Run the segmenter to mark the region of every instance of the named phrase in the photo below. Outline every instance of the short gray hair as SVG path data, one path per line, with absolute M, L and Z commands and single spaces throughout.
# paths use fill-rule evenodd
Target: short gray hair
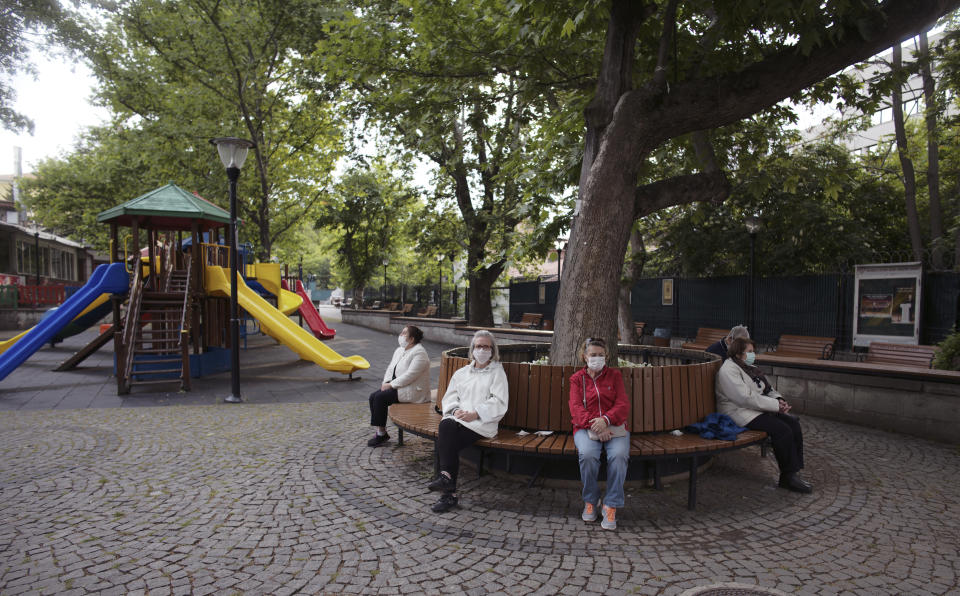
M 750 335 L 747 327 L 743 325 L 738 325 L 733 327 L 732 327 L 727 336 L 728 339 L 733 340 L 738 338 L 742 338 L 749 339 Z
M 499 352 L 497 343 L 495 337 L 491 332 L 484 329 L 476 331 L 471 341 L 469 349 L 469 355 L 470 359 L 473 359 L 473 351 L 475 342 L 479 338 L 484 337 L 490 340 L 492 347 L 492 354 L 491 359 L 494 361 L 499 361 Z

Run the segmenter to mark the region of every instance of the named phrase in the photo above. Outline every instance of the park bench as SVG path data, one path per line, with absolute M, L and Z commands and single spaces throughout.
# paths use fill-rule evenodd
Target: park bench
M 540 327 L 543 317 L 542 313 L 523 313 L 519 322 L 510 322 L 511 328 L 515 328 L 536 329 Z
M 377 300 L 379 301 L 374 301 L 369 307 L 370 309 L 377 310 L 381 309 L 382 306 L 381 301 Z
M 832 358 L 835 338 L 795 335 L 781 335 L 777 347 L 772 351 L 761 354 L 763 359 L 769 359 L 778 357 L 820 359 L 828 360 Z
M 412 313 L 414 306 L 412 303 L 405 303 L 400 310 L 402 316 L 408 316 Z
M 631 400 L 631 416 L 627 426 L 631 431 L 631 459 L 653 463 L 655 487 L 661 489 L 661 464 L 668 460 L 686 460 L 689 466 L 688 509 L 695 509 L 696 502 L 697 469 L 703 457 L 756 444 L 762 446 L 767 434 L 757 431 L 745 431 L 734 441 L 705 439 L 693 434 L 672 435 L 670 431 L 698 422 L 715 410 L 714 379 L 721 360 L 711 358 L 705 362 L 702 354 L 679 349 L 634 346 L 632 355 L 621 346 L 620 357 L 649 362 L 654 366 L 621 368 L 626 391 Z M 540 474 L 543 461 L 554 459 L 577 460 L 568 402 L 570 377 L 579 367 L 555 367 L 503 361 L 510 391 L 509 406 L 495 437 L 478 441 L 474 446 L 479 453 L 478 473 L 482 473 L 487 452 L 499 452 L 506 455 L 508 473 L 513 457 L 532 457 L 541 461 L 541 465 L 530 479 L 531 486 Z M 468 363 L 465 347 L 444 352 L 435 403 L 390 405 L 389 416 L 399 429 L 398 444 L 403 445 L 403 430 L 436 442 L 440 417 L 438 411 L 449 380 L 455 371 Z M 531 344 L 500 345 L 501 358 L 534 360 L 537 353 Z M 435 476 L 439 466 L 434 445 Z M 553 431 L 547 436 L 534 433 L 543 430 Z M 519 430 L 528 431 L 527 435 L 518 435 Z
M 395 302 L 390 302 L 385 305 L 384 310 L 387 311 L 395 311 L 399 310 L 399 303 Z
M 709 328 L 700 327 L 698 330 L 696 337 L 693 342 L 688 342 L 681 345 L 682 349 L 696 350 L 703 351 L 713 344 L 727 336 L 729 329 Z
M 871 342 L 864 363 L 885 365 L 889 364 L 919 367 L 928 369 L 932 367 L 932 363 L 938 347 L 927 345 L 912 345 L 878 342 Z
M 416 317 L 434 317 L 437 313 L 437 306 L 433 305 L 430 305 L 423 308 L 417 313 Z

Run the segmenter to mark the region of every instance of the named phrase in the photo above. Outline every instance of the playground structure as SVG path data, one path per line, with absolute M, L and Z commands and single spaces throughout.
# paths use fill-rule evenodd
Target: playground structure
M 118 394 L 128 394 L 134 385 L 179 382 L 181 390 L 190 390 L 190 378 L 230 369 L 229 298 L 230 293 L 229 250 L 225 241 L 230 214 L 200 197 L 170 183 L 99 214 L 98 221 L 110 225 L 110 265 L 100 266 L 84 287 L 33 328 L 0 345 L 0 380 L 46 342 L 88 327 L 112 310 L 113 325 L 56 369 L 69 370 L 113 339 Z M 343 357 L 317 339 L 318 329 L 334 337 L 310 302 L 283 287 L 278 264 L 245 264 L 238 286 L 241 307 L 259 323 L 260 329 L 305 359 L 332 371 L 349 375 L 370 365 L 362 356 Z M 286 316 L 299 310 L 305 316 L 313 335 Z M 146 256 L 141 257 L 141 237 L 144 236 Z M 121 228 L 130 228 L 121 239 Z

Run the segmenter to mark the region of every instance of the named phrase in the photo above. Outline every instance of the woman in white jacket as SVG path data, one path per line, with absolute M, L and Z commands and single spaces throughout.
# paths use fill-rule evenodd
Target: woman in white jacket
M 770 436 L 780 471 L 779 486 L 795 492 L 812 493 L 811 485 L 799 477 L 798 473 L 804 466 L 802 433 L 798 419 L 788 413 L 791 407 L 776 390 L 772 388 L 764 375 L 754 364 L 755 356 L 753 339 L 736 337 L 729 346 L 728 358 L 721 367 L 716 377 L 716 397 L 718 413 L 727 415 L 738 425 L 754 430 L 764 431 Z
M 385 372 L 381 388 L 370 395 L 369 400 L 371 415 L 371 425 L 376 428 L 376 435 L 366 443 L 371 447 L 378 447 L 387 442 L 390 438 L 385 429 L 389 405 L 400 402 L 405 403 L 423 403 L 430 400 L 430 359 L 425 349 L 421 344 L 424 333 L 417 327 L 411 325 L 404 328 L 398 337 L 399 347 L 395 350 L 390 363 Z
M 452 375 L 442 402 L 442 418 L 438 430 L 437 446 L 440 475 L 427 486 L 430 491 L 442 491 L 441 499 L 432 506 L 433 512 L 442 513 L 458 505 L 456 486 L 459 468 L 459 451 L 482 438 L 492 438 L 497 434 L 499 422 L 507 411 L 508 403 L 508 389 L 506 373 L 499 361 L 499 352 L 494 337 L 489 331 L 479 330 L 474 335 L 470 345 L 471 362 Z

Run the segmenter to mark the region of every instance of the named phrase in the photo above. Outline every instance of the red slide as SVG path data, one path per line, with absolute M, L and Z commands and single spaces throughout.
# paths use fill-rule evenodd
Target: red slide
M 311 297 L 306 291 L 301 281 L 297 279 L 296 284 L 296 293 L 302 298 L 302 302 L 299 308 L 299 313 L 304 319 L 310 329 L 317 338 L 327 340 L 332 339 L 336 336 L 336 331 L 328 327 L 320 316 L 318 311 L 313 305 Z M 282 280 L 281 284 L 283 289 L 289 289 L 286 280 Z

